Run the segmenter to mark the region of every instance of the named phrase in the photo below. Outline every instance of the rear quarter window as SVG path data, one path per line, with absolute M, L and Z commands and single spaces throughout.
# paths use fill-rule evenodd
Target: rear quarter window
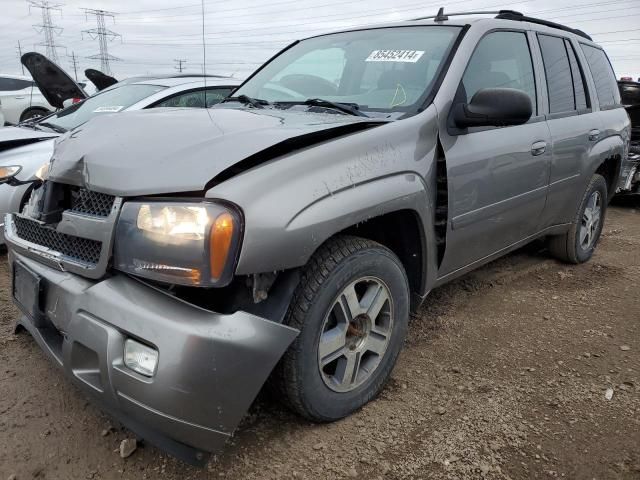
M 617 85 L 616 78 L 610 63 L 604 51 L 598 48 L 583 44 L 580 45 L 584 53 L 595 84 L 596 92 L 601 108 L 605 107 L 610 107 L 620 103 L 620 98 Z

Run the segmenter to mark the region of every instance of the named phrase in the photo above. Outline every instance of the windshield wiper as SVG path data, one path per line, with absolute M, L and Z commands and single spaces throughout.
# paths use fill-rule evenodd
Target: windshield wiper
M 63 127 L 53 124 L 49 122 L 40 122 L 36 124 L 34 124 L 34 128 L 36 126 L 43 126 L 52 130 L 57 133 L 66 133 L 67 129 Z
M 220 103 L 223 103 L 232 101 L 236 101 L 246 105 L 250 105 L 256 108 L 264 108 L 265 105 L 269 105 L 269 102 L 265 100 L 253 98 L 246 95 L 240 95 L 235 97 L 228 97 L 222 100 Z
M 364 117 L 369 117 L 359 109 L 361 107 L 356 103 L 351 103 L 335 102 L 320 98 L 311 98 L 303 101 L 295 101 L 277 102 L 282 104 L 297 105 L 306 105 L 327 108 L 333 109 L 349 115 Z

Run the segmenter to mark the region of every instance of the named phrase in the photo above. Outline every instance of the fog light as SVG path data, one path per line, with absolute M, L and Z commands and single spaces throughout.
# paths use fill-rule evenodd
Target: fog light
M 158 351 L 150 347 L 133 340 L 129 339 L 125 341 L 124 350 L 124 362 L 127 367 L 142 375 L 150 377 L 154 375 L 158 359 Z

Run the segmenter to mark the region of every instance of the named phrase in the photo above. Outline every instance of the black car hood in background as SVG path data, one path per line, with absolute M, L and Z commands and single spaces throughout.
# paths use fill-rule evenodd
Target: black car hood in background
M 98 91 L 103 90 L 115 84 L 119 81 L 113 77 L 109 76 L 98 70 L 92 69 L 86 69 L 84 73 L 88 80 L 92 82 L 96 87 Z
M 297 149 L 385 123 L 374 119 L 328 113 L 322 114 L 265 109 L 216 108 L 212 109 L 157 109 L 122 113 L 97 117 L 61 137 L 57 143 L 49 173 L 50 180 L 86 187 L 99 192 L 122 196 L 131 196 L 203 191 L 215 177 L 229 172 L 230 167 L 249 161 L 247 168 Z
M 80 86 L 75 82 L 59 67 L 44 56 L 36 52 L 30 52 L 22 55 L 21 60 L 22 64 L 27 68 L 36 84 L 48 102 L 54 107 L 59 109 L 63 108 L 63 102 L 69 99 L 76 98 L 85 99 L 87 96 Z

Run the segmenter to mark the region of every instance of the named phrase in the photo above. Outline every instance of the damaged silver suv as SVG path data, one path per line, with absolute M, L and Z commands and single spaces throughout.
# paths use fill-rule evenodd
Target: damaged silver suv
M 137 434 L 189 462 L 199 464 L 225 443 L 266 381 L 281 400 L 298 414 L 320 423 L 340 419 L 373 400 L 388 379 L 403 344 L 409 317 L 432 289 L 539 237 L 548 237 L 551 253 L 568 263 L 586 262 L 592 255 L 603 227 L 608 200 L 618 188 L 620 165 L 627 152 L 630 128 L 606 54 L 583 32 L 503 10 L 477 18 L 456 20 L 445 15 L 318 36 L 294 43 L 259 69 L 225 102 L 211 109 L 163 109 L 99 117 L 59 138 L 45 182 L 37 183 L 23 212 L 7 215 L 5 231 L 13 277 L 13 296 L 24 314 L 18 322 L 82 389 Z

